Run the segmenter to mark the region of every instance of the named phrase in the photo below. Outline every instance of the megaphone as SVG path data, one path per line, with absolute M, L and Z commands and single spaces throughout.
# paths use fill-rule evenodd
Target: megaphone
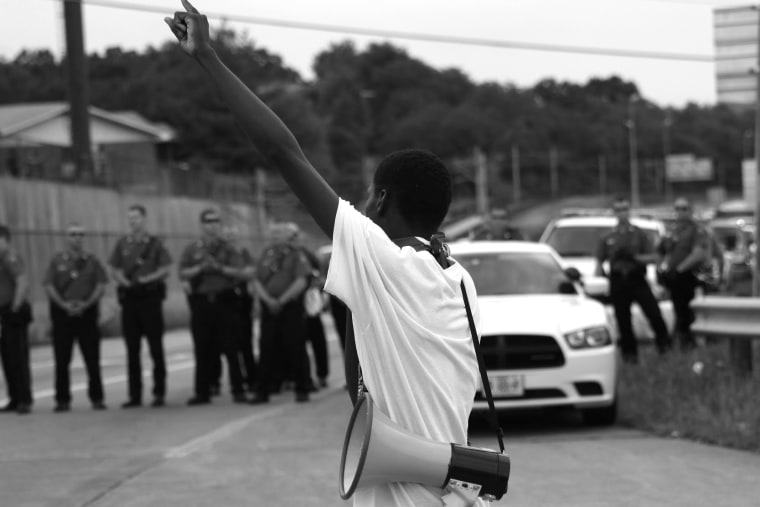
M 374 410 L 374 405 L 369 394 L 365 393 L 357 402 L 352 413 L 343 446 L 339 472 L 339 483 L 340 495 L 344 500 L 350 498 L 358 487 L 365 487 L 394 482 L 409 482 L 447 489 L 448 494 L 464 499 L 462 505 L 472 505 L 478 496 L 491 500 L 499 499 L 506 493 L 510 471 L 510 460 L 507 455 L 488 449 L 473 448 L 452 443 L 437 442 L 412 433 L 398 426 L 379 410 Z

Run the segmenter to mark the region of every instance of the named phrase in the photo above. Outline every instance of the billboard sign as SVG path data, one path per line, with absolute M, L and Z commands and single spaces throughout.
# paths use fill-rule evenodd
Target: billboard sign
M 667 156 L 666 161 L 666 177 L 669 182 L 711 181 L 714 175 L 712 161 L 711 159 L 703 158 L 697 158 L 692 154 L 676 154 Z
M 760 11 L 754 5 L 750 6 L 714 9 L 714 33 L 717 94 L 718 102 L 726 104 L 745 105 L 754 104 L 757 93 L 757 83 L 758 77 L 755 72 L 758 68 L 758 33 L 760 29 Z

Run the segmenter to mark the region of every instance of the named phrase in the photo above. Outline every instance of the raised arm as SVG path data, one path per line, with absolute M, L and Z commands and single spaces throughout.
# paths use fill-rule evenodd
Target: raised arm
M 181 0 L 186 12 L 176 11 L 173 18 L 164 19 L 185 51 L 199 63 L 223 100 L 234 115 L 258 150 L 270 160 L 321 228 L 331 237 L 339 198 L 307 159 L 294 136 L 282 120 L 221 62 L 210 43 L 208 19 L 186 0 Z

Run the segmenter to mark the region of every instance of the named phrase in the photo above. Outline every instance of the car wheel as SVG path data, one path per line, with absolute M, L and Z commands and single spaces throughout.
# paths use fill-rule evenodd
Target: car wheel
M 582 415 L 584 423 L 591 426 L 609 426 L 615 423 L 617 416 L 617 400 L 612 405 L 605 407 L 582 409 Z

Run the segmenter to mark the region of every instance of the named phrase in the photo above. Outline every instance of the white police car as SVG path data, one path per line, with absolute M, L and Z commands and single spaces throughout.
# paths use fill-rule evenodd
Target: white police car
M 578 283 L 578 273 L 564 270 L 556 252 L 549 245 L 518 241 L 477 241 L 450 243 L 452 257 L 469 271 L 477 288 L 481 320 L 481 347 L 497 409 L 561 406 L 574 406 L 581 410 L 585 420 L 591 424 L 613 424 L 617 410 L 616 394 L 618 360 L 606 312 L 602 304 L 584 294 Z M 475 410 L 487 410 L 487 403 L 480 392 L 475 401 Z
M 580 271 L 585 293 L 606 303 L 609 295 L 609 282 L 607 278 L 596 276 L 594 272 L 596 264 L 596 253 L 600 239 L 612 230 L 617 223 L 617 218 L 597 209 L 597 212 L 571 212 L 549 223 L 538 241 L 551 246 L 562 259 L 563 267 L 574 267 Z M 655 296 L 660 302 L 660 308 L 666 323 L 671 329 L 673 321 L 672 304 L 667 299 L 667 291 L 656 282 L 656 267 L 653 263 L 647 266 L 647 278 Z M 634 216 L 629 219 L 632 224 L 642 229 L 647 236 L 651 247 L 654 249 L 666 232 L 663 221 Z M 634 304 L 632 308 L 632 318 L 635 335 L 642 339 L 654 339 L 653 333 L 638 305 Z M 616 325 L 613 329 L 614 337 L 618 335 Z M 607 309 L 612 316 L 611 307 Z

